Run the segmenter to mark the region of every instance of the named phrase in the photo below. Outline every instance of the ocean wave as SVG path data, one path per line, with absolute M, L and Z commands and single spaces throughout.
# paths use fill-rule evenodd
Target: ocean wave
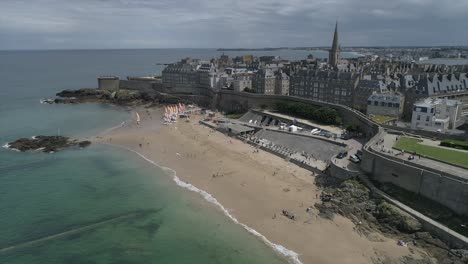
M 5 143 L 2 147 L 6 149 L 13 150 L 19 152 L 21 151 L 15 148 L 11 148 L 9 144 L 7 143 Z
M 212 195 L 207 192 L 196 187 L 189 183 L 183 181 L 178 178 L 176 174 L 176 171 L 170 168 L 161 166 L 157 163 L 137 151 L 119 145 L 107 144 L 114 146 L 122 148 L 132 152 L 136 154 L 148 162 L 166 171 L 170 171 L 173 176 L 173 179 L 177 185 L 188 190 L 195 192 L 199 194 L 207 201 L 215 205 L 221 209 L 225 215 L 231 219 L 235 223 L 241 226 L 253 235 L 261 239 L 264 243 L 272 248 L 277 252 L 290 260 L 293 264 L 303 264 L 299 259 L 299 254 L 278 244 L 276 244 L 270 241 L 263 235 L 254 229 L 240 222 L 220 203 Z

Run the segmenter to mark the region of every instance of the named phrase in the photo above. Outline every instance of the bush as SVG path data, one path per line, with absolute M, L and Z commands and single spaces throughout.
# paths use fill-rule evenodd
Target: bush
M 331 125 L 338 125 L 342 123 L 341 117 L 339 115 L 337 111 L 328 107 L 316 107 L 308 104 L 297 102 L 278 102 L 275 107 L 278 112 L 316 121 L 320 123 Z
M 453 148 L 468 150 L 468 142 L 455 140 L 450 139 L 446 139 L 441 141 L 440 146 L 448 147 Z

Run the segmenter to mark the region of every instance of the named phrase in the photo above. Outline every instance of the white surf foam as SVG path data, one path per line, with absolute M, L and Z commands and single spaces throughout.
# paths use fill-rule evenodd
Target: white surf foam
M 240 222 L 220 203 L 209 193 L 198 188 L 189 183 L 183 181 L 178 178 L 176 174 L 176 171 L 170 168 L 161 166 L 154 161 L 148 158 L 142 154 L 136 151 L 119 145 L 109 144 L 110 145 L 118 147 L 123 148 L 136 154 L 148 162 L 152 164 L 165 170 L 170 171 L 173 175 L 173 179 L 177 185 L 181 187 L 197 193 L 201 195 L 205 200 L 219 207 L 227 217 L 228 217 L 235 223 L 240 225 L 250 233 L 259 238 L 267 245 L 274 249 L 275 251 L 284 256 L 292 263 L 297 264 L 303 264 L 299 259 L 299 254 L 282 246 L 283 245 L 276 244 L 270 241 L 263 235 L 254 229 Z
M 100 135 L 103 135 L 109 133 L 114 130 L 118 129 L 122 127 L 126 124 L 126 121 L 121 122 L 120 124 L 113 127 L 107 129 L 101 132 Z
M 21 151 L 15 148 L 11 148 L 9 144 L 7 143 L 5 143 L 2 147 L 6 149 L 13 150 L 19 152 Z

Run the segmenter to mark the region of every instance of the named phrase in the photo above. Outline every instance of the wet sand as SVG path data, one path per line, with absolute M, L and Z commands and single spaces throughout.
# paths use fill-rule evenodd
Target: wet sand
M 240 222 L 254 229 L 263 235 L 270 241 L 298 253 L 301 263 L 385 263 L 376 261 L 398 261 L 401 257 L 410 256 L 417 258 L 421 252 L 413 248 L 398 246 L 396 241 L 375 233 L 372 240 L 354 231 L 354 224 L 348 219 L 337 215 L 333 221 L 320 218 L 316 209 L 306 212 L 307 207 L 312 207 L 319 199 L 320 191 L 314 183 L 315 177 L 312 173 L 269 153 L 262 151 L 255 153 L 253 147 L 239 140 L 234 139 L 199 124 L 200 116 L 193 116 L 188 124 L 184 119 L 165 127 L 161 121 L 162 109 L 140 109 L 141 123 L 138 127 L 135 122 L 128 122 L 123 126 L 96 138 L 96 142 L 119 145 L 138 152 L 162 166 L 174 169 L 181 180 L 209 193 L 215 198 Z M 295 214 L 296 220 L 290 220 L 280 213 L 284 209 Z

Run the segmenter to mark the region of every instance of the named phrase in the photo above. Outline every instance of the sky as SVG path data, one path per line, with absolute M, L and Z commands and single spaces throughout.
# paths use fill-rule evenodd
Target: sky
M 422 46 L 449 45 L 468 45 L 468 0 L 266 0 L 52 0 L 0 0 L 0 49 L 97 49 L 120 48 L 250 48 L 273 47 L 311 47 L 331 45 L 335 21 L 339 23 L 340 42 L 342 46 Z

